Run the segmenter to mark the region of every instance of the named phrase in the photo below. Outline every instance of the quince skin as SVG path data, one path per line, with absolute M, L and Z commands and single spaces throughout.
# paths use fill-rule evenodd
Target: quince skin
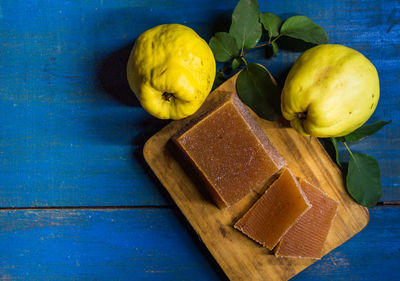
M 127 66 L 127 76 L 129 84 L 144 109 L 154 116 L 161 119 L 181 119 L 194 113 L 202 104 L 211 90 L 215 76 L 216 66 L 213 54 L 207 43 L 190 28 L 179 24 L 163 24 L 150 29 L 141 34 L 136 41 L 129 58 Z
M 302 134 L 318 137 L 341 137 L 353 131 L 363 125 L 373 113 L 379 100 L 379 78 L 375 67 L 368 59 L 356 50 L 340 45 L 327 44 L 313 47 L 302 54 L 292 67 L 285 82 L 281 98 L 281 107 L 283 115 L 290 122 L 292 127 Z

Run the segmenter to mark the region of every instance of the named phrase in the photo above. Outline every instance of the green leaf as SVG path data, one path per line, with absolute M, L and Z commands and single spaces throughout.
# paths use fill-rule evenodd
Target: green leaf
M 332 138 L 322 138 L 322 139 L 324 146 L 325 149 L 329 155 L 337 164 L 343 172 L 346 172 L 347 172 L 347 169 L 344 171 L 343 162 L 342 164 L 339 160 L 339 156 L 338 143 L 340 140 L 339 138 L 330 137 Z
M 270 39 L 279 35 L 279 30 L 282 23 L 282 21 L 278 16 L 271 13 L 261 13 L 260 16 L 260 21 L 264 27 L 265 30 L 268 31 L 269 37 Z
M 268 71 L 263 67 L 254 63 L 248 63 L 246 67 L 240 73 L 238 77 L 236 86 L 238 94 L 242 101 L 254 111 L 262 118 L 272 121 L 279 120 L 281 116 L 280 107 L 280 89 L 273 81 Z
M 233 58 L 232 65 L 232 70 L 234 70 L 241 66 L 243 64 L 241 59 L 239 58 L 235 58 L 234 60 Z
M 227 79 L 223 73 L 221 72 L 216 72 L 215 80 L 214 81 L 214 85 L 212 86 L 217 87 L 226 81 Z
M 334 148 L 335 152 L 335 158 L 337 165 L 341 168 L 342 168 L 341 164 L 339 160 L 338 142 L 338 139 L 333 137 L 331 137 L 330 140 Z
M 370 136 L 374 134 L 386 125 L 391 123 L 393 121 L 389 120 L 391 121 L 378 121 L 372 124 L 368 125 L 364 125 L 356 130 L 349 134 L 344 137 L 346 141 L 351 142 L 356 142 L 366 137 Z
M 236 43 L 235 39 L 228 33 L 224 32 L 217 32 L 210 40 L 209 44 L 212 51 L 216 60 L 221 62 L 225 62 L 239 55 L 239 50 Z
M 259 8 L 257 0 L 240 0 L 233 12 L 232 17 L 232 21 L 229 32 L 236 40 L 237 46 L 240 50 L 247 49 L 251 48 L 255 46 L 259 40 L 262 34 L 262 28 L 259 22 Z
M 380 198 L 382 194 L 382 189 L 380 179 L 380 172 L 378 163 L 376 159 L 369 155 L 362 153 L 353 153 L 350 157 L 348 168 L 348 172 L 346 178 L 346 183 L 347 189 L 349 193 L 353 198 L 356 202 L 366 207 L 371 208 L 375 206 L 377 202 Z
M 278 46 L 276 42 L 271 42 L 273 52 L 274 56 L 277 56 L 278 52 Z
M 304 16 L 294 16 L 287 19 L 282 25 L 280 31 L 281 35 L 282 35 L 302 40 L 309 43 L 318 44 L 324 44 L 328 43 L 329 39 L 327 34 L 323 28 L 312 21 L 308 18 Z

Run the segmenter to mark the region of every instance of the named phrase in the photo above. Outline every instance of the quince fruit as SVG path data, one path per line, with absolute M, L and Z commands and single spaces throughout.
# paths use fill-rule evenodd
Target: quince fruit
M 327 44 L 314 47 L 301 54 L 291 69 L 285 82 L 281 98 L 281 107 L 283 115 L 290 122 L 292 127 L 303 135 L 309 135 L 317 137 L 341 137 L 353 131 L 363 125 L 373 113 L 379 100 L 379 78 L 375 67 L 368 59 L 356 50 L 340 45 Z
M 162 119 L 180 119 L 190 115 L 197 111 L 204 101 L 211 90 L 215 76 L 216 66 L 213 54 L 207 43 L 194 31 L 188 27 L 178 24 L 163 24 L 147 30 L 138 37 L 132 50 L 127 65 L 127 78 L 130 86 L 145 110 L 155 117 Z

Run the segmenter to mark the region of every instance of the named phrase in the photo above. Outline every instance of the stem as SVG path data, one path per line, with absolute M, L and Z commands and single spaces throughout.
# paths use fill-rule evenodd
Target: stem
M 165 100 L 169 102 L 171 98 L 174 98 L 174 95 L 173 94 L 168 92 L 164 92 L 162 95 L 162 96 Z
M 249 50 L 251 50 L 257 48 L 265 47 L 266 46 L 270 45 L 269 41 L 268 43 L 261 44 L 254 47 Z
M 280 34 L 272 40 L 271 39 L 271 38 L 268 39 L 270 40 L 266 43 L 261 44 L 246 50 L 241 49 L 241 56 L 242 56 L 252 50 L 259 48 L 265 47 L 271 45 L 273 43 L 283 35 L 281 34 Z
M 351 157 L 355 158 L 354 157 L 346 142 L 343 142 L 346 148 L 351 156 Z
M 352 152 L 349 148 L 346 142 L 345 141 L 343 142 L 350 155 L 354 160 L 354 161 L 357 166 L 358 167 L 359 167 L 357 162 Z
M 279 34 L 278 36 L 274 38 L 271 42 L 271 44 L 276 41 L 276 40 L 282 36 L 282 34 Z
M 269 45 L 272 43 L 267 42 L 269 43 L 264 43 L 251 48 L 244 51 L 243 50 L 241 55 L 242 56 L 250 51 L 254 49 L 261 48 Z
M 246 66 L 247 66 L 247 62 L 243 56 L 241 58 L 243 61 L 245 65 Z

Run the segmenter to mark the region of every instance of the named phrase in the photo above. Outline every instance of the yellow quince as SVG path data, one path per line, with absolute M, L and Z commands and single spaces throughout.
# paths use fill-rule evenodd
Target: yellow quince
M 379 78 L 375 67 L 365 56 L 353 49 L 340 45 L 327 44 L 314 47 L 303 53 L 294 64 L 289 73 L 282 91 L 281 102 L 281 108 L 284 117 L 291 122 L 291 126 L 304 135 L 309 135 L 317 137 L 338 137 L 346 135 L 363 125 L 373 113 L 379 100 Z
M 129 84 L 144 109 L 152 115 L 161 119 L 180 119 L 192 114 L 198 110 L 210 92 L 215 78 L 216 66 L 213 54 L 207 43 L 194 31 L 188 27 L 178 24 L 163 24 L 147 30 L 138 37 L 132 50 L 127 65 L 127 76 Z

